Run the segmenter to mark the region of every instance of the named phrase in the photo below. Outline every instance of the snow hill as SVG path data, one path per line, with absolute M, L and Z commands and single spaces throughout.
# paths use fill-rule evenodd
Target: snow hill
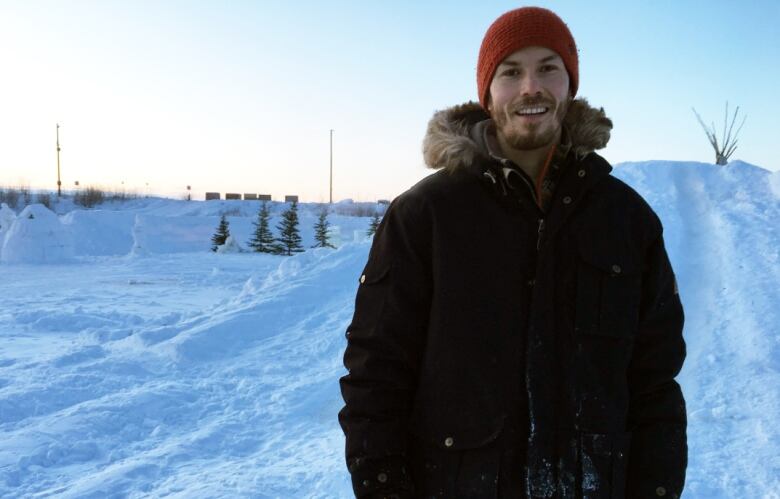
M 34 206 L 27 214 L 0 207 L 0 407 L 0 493 L 2 497 L 177 497 L 350 498 L 351 490 L 343 461 L 343 438 L 335 417 L 342 403 L 338 389 L 345 329 L 351 317 L 357 281 L 371 245 L 364 235 L 370 218 L 347 216 L 383 207 L 343 203 L 331 217 L 340 248 L 310 250 L 293 257 L 237 253 L 213 254 L 207 248 L 221 213 L 227 213 L 235 239 L 245 248 L 258 204 L 250 201 L 196 202 L 141 199 L 91 210 L 71 210 L 52 218 Z M 685 498 L 780 498 L 780 481 L 780 261 L 780 175 L 739 161 L 723 167 L 708 164 L 653 161 L 620 165 L 614 173 L 643 194 L 664 221 L 667 247 L 676 270 L 686 314 L 687 362 L 680 378 L 688 402 L 690 462 Z M 300 205 L 304 244 L 311 247 L 318 205 Z M 284 205 L 274 204 L 272 228 Z

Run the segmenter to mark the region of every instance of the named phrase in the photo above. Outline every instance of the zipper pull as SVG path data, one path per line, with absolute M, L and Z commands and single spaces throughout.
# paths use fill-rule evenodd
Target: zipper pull
M 544 220 L 545 219 L 541 218 L 538 221 L 538 229 L 537 248 L 537 252 L 540 248 L 541 242 L 544 229 Z

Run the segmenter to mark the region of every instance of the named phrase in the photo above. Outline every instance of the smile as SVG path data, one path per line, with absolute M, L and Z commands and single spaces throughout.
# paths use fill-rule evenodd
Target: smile
M 531 116 L 544 114 L 548 111 L 548 107 L 529 107 L 523 108 L 514 113 L 523 116 Z

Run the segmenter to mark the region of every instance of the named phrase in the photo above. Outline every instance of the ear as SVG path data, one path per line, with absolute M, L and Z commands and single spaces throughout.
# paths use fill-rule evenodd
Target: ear
M 492 100 L 489 91 L 486 97 L 486 106 L 488 113 L 488 114 L 492 116 L 493 109 Z

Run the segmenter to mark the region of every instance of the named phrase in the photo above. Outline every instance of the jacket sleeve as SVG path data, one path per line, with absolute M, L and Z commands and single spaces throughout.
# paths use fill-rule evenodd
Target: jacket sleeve
M 674 379 L 681 370 L 686 353 L 682 332 L 684 317 L 674 274 L 660 233 L 648 250 L 642 285 L 643 292 L 639 327 L 628 375 L 630 394 L 628 426 L 633 435 L 628 466 L 627 497 L 640 499 L 651 498 L 679 498 L 683 489 L 687 464 L 686 413 L 685 402 L 679 385 Z
M 343 360 L 349 374 L 341 378 L 340 385 L 345 404 L 339 415 L 339 420 L 346 437 L 346 458 L 356 497 L 413 497 L 413 487 L 407 455 L 407 424 L 416 387 L 420 360 L 424 346 L 430 302 L 430 227 L 420 203 L 402 196 L 389 207 L 377 231 L 357 293 L 353 319 L 347 331 L 347 346 Z

